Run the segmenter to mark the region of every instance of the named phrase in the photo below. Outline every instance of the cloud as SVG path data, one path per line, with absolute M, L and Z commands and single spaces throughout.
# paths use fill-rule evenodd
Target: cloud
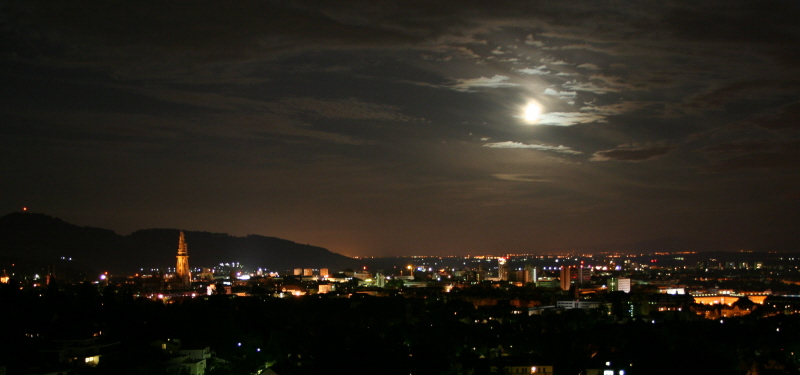
M 354 98 L 334 100 L 325 100 L 307 97 L 301 98 L 292 98 L 281 100 L 280 103 L 286 106 L 290 110 L 295 113 L 311 113 L 319 117 L 334 119 L 369 120 L 409 122 L 419 120 L 402 114 L 398 107 L 364 102 Z
M 730 103 L 750 99 L 748 98 L 758 97 L 763 99 L 772 98 L 778 98 L 796 94 L 798 85 L 800 85 L 800 80 L 790 78 L 783 73 L 780 73 L 781 76 L 770 79 L 737 80 L 732 83 L 725 82 L 716 84 L 712 86 L 706 91 L 686 98 L 680 109 L 686 112 L 692 113 L 705 110 L 718 110 L 723 109 Z
M 593 52 L 605 54 L 610 54 L 614 51 L 607 49 L 603 48 L 587 43 L 582 43 L 580 44 L 573 44 L 569 45 L 557 46 L 543 47 L 542 50 L 555 51 L 583 50 Z M 571 38 L 567 35 L 559 35 L 551 33 L 545 33 L 544 36 L 555 39 L 560 39 Z M 605 43 L 606 45 L 609 43 Z
M 620 89 L 612 87 L 604 87 L 598 86 L 591 82 L 578 82 L 577 80 L 573 80 L 565 83 L 561 86 L 567 89 L 578 91 L 590 92 L 596 94 L 605 94 L 613 92 L 619 92 Z
M 483 147 L 495 148 L 514 149 L 530 149 L 544 151 L 551 151 L 559 153 L 570 154 L 582 154 L 582 152 L 574 150 L 568 147 L 562 145 L 556 146 L 551 146 L 540 144 L 527 144 L 516 142 L 511 141 L 502 142 L 490 143 L 484 144 Z
M 541 114 L 536 124 L 540 125 L 563 126 L 569 126 L 586 123 L 599 122 L 606 122 L 607 116 L 613 116 L 631 112 L 641 109 L 652 104 L 645 102 L 636 102 L 632 101 L 602 106 L 597 106 L 592 103 L 586 103 L 581 107 L 580 112 L 550 112 Z M 550 96 L 557 96 L 561 99 L 573 99 L 578 95 L 574 92 L 557 92 L 550 88 L 545 90 L 544 94 Z
M 626 101 L 621 103 L 598 106 L 593 103 L 586 103 L 579 109 L 583 113 L 590 113 L 602 116 L 612 116 L 639 110 L 648 106 L 652 106 L 653 103 L 634 101 Z
M 731 142 L 708 147 L 700 151 L 712 164 L 702 169 L 709 172 L 722 172 L 751 169 L 777 169 L 800 168 L 800 140 L 784 141 L 761 140 L 757 141 Z
M 552 96 L 556 96 L 562 99 L 573 99 L 577 96 L 577 92 L 573 91 L 562 91 L 558 92 L 551 88 L 548 88 L 544 91 L 544 95 Z
M 541 177 L 536 175 L 526 174 L 492 174 L 492 176 L 500 180 L 520 182 L 550 182 L 550 180 Z
M 778 148 L 776 143 L 769 141 L 760 141 L 756 142 L 750 141 L 748 142 L 740 142 L 720 144 L 708 147 L 702 150 L 705 153 L 710 155 L 729 154 L 744 154 L 756 152 L 770 151 L 774 151 Z
M 496 75 L 490 78 L 484 77 L 469 79 L 460 79 L 456 80 L 457 83 L 451 86 L 452 89 L 459 91 L 468 92 L 475 88 L 499 88 L 520 86 L 519 84 L 508 82 L 509 77 L 500 75 Z
M 757 3 L 747 2 L 735 2 L 728 7 L 722 8 L 702 2 L 696 2 L 671 9 L 664 17 L 665 23 L 677 37 L 693 40 L 703 40 L 715 42 L 739 42 L 772 43 L 778 40 L 790 40 L 797 37 L 796 19 L 797 9 L 796 2 L 778 2 L 769 6 Z M 713 28 L 706 27 L 713 24 Z
M 543 47 L 544 45 L 544 43 L 543 42 L 534 40 L 534 38 L 532 34 L 528 34 L 526 38 L 525 43 L 526 45 L 530 45 L 538 47 Z
M 788 105 L 781 107 L 776 113 L 762 116 L 749 121 L 759 127 L 771 130 L 800 130 L 800 102 L 795 102 Z
M 545 75 L 550 74 L 550 71 L 545 70 L 546 66 L 547 65 L 543 65 L 536 68 L 530 68 L 516 69 L 516 72 L 517 71 L 524 74 L 533 75 Z
M 587 113 L 573 112 L 548 112 L 540 115 L 537 124 L 540 125 L 565 126 L 570 126 L 585 123 L 595 122 L 604 120 L 605 116 Z
M 635 87 L 631 85 L 624 82 L 622 78 L 618 77 L 601 74 L 593 74 L 589 79 L 593 81 L 601 82 L 605 87 L 612 87 L 618 89 L 634 89 Z
M 177 1 L 132 3 L 122 2 L 100 6 L 89 0 L 76 0 L 69 3 L 53 3 L 35 0 L 24 4 L 11 4 L 4 10 L 15 16 L 9 17 L 8 30 L 16 29 L 12 39 L 3 38 L 15 44 L 4 50 L 13 50 L 17 59 L 70 67 L 90 67 L 102 69 L 122 78 L 157 77 L 182 78 L 196 82 L 200 74 L 207 78 L 250 74 L 241 66 L 221 70 L 218 64 L 246 64 L 254 59 L 272 58 L 323 48 L 355 48 L 393 44 L 400 45 L 419 42 L 427 37 L 381 27 L 373 27 L 338 21 L 316 9 L 284 3 L 245 1 L 235 5 L 205 2 L 186 4 Z
M 593 161 L 614 161 L 639 162 L 654 159 L 662 156 L 676 148 L 672 146 L 640 147 L 636 148 L 622 146 L 620 148 L 595 152 L 590 160 Z
M 585 63 L 577 66 L 577 68 L 580 68 L 590 70 L 600 70 L 600 68 L 595 64 L 589 63 Z

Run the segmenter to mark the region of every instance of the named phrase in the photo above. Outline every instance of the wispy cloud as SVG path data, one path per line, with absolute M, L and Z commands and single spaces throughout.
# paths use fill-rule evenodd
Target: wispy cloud
M 551 181 L 540 176 L 529 174 L 493 174 L 492 176 L 498 179 L 507 181 L 524 182 L 549 182 Z
M 551 88 L 547 88 L 544 92 L 544 95 L 553 96 L 555 96 L 564 99 L 573 99 L 577 96 L 577 92 L 573 91 L 561 91 L 559 92 Z
M 488 143 L 482 146 L 492 148 L 515 149 L 530 149 L 544 151 L 551 151 L 559 153 L 570 154 L 582 154 L 582 152 L 574 150 L 572 148 L 561 145 L 557 146 L 552 146 L 540 144 L 526 144 L 517 142 L 509 141 L 504 142 Z
M 796 140 L 785 142 L 769 140 L 761 140 L 757 141 L 751 141 L 728 143 L 712 146 L 701 150 L 702 154 L 712 161 L 712 165 L 702 168 L 709 172 L 723 172 L 750 169 L 773 169 L 796 168 L 800 167 L 800 140 Z
M 588 113 L 574 112 L 550 112 L 540 115 L 537 125 L 567 126 L 570 126 L 584 123 L 588 123 L 602 121 L 606 118 L 600 115 Z
M 800 121 L 797 120 L 800 118 L 800 100 L 780 108 L 774 113 L 758 117 L 750 121 L 752 123 L 759 127 L 766 129 L 779 131 L 782 130 L 791 130 L 793 131 L 800 130 Z
M 577 68 L 580 68 L 590 70 L 598 70 L 601 68 L 595 64 L 589 63 L 585 63 L 577 66 Z
M 525 41 L 525 44 L 528 45 L 539 47 L 543 47 L 544 45 L 545 44 L 541 41 L 538 41 L 534 40 L 534 38 L 532 34 L 528 34 Z
M 602 74 L 593 74 L 588 80 L 601 83 L 605 87 L 609 87 L 614 88 L 619 90 L 630 89 L 634 89 L 635 87 L 625 82 L 623 78 L 619 77 L 606 75 Z
M 599 151 L 594 153 L 590 161 L 612 161 L 639 162 L 654 159 L 662 156 L 676 148 L 673 146 L 664 146 L 642 147 L 624 146 L 624 145 L 615 149 Z
M 586 103 L 579 109 L 583 113 L 590 113 L 602 116 L 609 116 L 618 115 L 642 109 L 653 103 L 649 103 L 636 101 L 629 101 L 620 103 L 598 106 L 593 103 Z
M 534 68 L 527 68 L 519 69 L 515 70 L 517 71 L 524 74 L 533 75 L 545 75 L 550 74 L 550 71 L 544 70 L 546 69 L 546 65 L 541 65 L 541 66 Z
M 353 98 L 334 100 L 324 100 L 307 97 L 301 98 L 291 98 L 282 100 L 281 104 L 287 106 L 289 110 L 302 113 L 310 113 L 319 117 L 335 119 L 371 120 L 394 121 L 399 121 L 403 122 L 414 121 L 417 119 L 401 114 L 399 108 L 394 106 L 369 103 Z
M 520 86 L 519 84 L 508 82 L 509 77 L 500 75 L 496 75 L 490 78 L 484 77 L 469 79 L 458 79 L 454 85 L 450 86 L 453 90 L 468 92 L 476 88 L 499 88 Z
M 612 87 L 602 87 L 595 84 L 591 82 L 578 82 L 577 80 L 573 80 L 565 83 L 561 86 L 567 89 L 578 91 L 590 92 L 596 94 L 606 94 L 612 92 L 619 92 L 620 89 Z

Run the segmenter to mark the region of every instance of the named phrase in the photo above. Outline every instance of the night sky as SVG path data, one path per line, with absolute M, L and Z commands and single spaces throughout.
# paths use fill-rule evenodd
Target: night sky
M 800 231 L 800 1 L 85 1 L 0 1 L 0 208 L 4 214 L 26 207 L 75 224 L 108 228 L 122 234 L 155 227 L 273 236 L 320 246 L 349 256 L 490 254 L 617 250 L 799 250 Z

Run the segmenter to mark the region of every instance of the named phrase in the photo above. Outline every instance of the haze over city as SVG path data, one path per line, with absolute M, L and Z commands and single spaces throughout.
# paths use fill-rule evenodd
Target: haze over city
M 545 2 L 535 1 L 451 2 L 298 1 L 286 2 L 63 2 L 28 1 L 4 3 L 0 43 L 0 117 L 1 215 L 26 207 L 80 225 L 108 228 L 123 234 L 150 227 L 272 236 L 323 247 L 348 256 L 495 254 L 567 251 L 686 250 L 797 251 L 800 199 L 800 72 L 798 3 L 790 1 Z

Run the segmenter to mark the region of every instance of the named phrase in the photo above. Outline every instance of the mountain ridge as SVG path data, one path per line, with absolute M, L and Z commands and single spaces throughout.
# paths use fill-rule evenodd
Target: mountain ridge
M 56 263 L 96 270 L 131 271 L 142 269 L 174 267 L 180 229 L 166 228 L 140 229 L 128 235 L 120 235 L 109 229 L 76 225 L 45 214 L 25 212 L 14 212 L 0 217 L 0 253 L 3 257 L 52 265 Z M 237 262 L 249 268 L 262 268 L 280 272 L 295 268 L 328 268 L 335 270 L 354 266 L 355 260 L 321 247 L 300 244 L 289 240 L 255 234 L 239 237 L 224 233 L 184 230 L 188 247 L 191 267 L 213 267 L 221 263 Z

